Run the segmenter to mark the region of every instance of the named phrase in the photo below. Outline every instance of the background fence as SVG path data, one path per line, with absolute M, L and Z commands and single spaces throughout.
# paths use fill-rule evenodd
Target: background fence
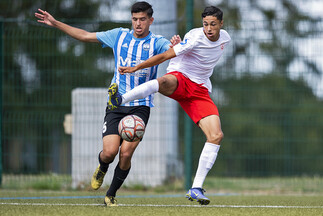
M 320 17 L 300 16 L 304 13 L 290 1 L 277 1 L 278 4 L 264 9 L 248 4 L 240 8 L 229 1 L 218 4 L 225 12 L 225 27 L 232 38 L 232 42 L 214 72 L 212 79 L 214 89 L 212 96 L 219 109 L 225 136 L 217 162 L 209 175 L 226 176 L 279 176 L 322 175 L 323 171 L 323 85 L 322 77 L 323 63 L 323 21 Z M 17 18 L 9 2 L 1 3 L 0 30 L 1 73 L 2 77 L 1 88 L 2 129 L 1 138 L 2 172 L 3 186 L 9 183 L 11 178 L 23 180 L 27 174 L 46 174 L 53 173 L 67 176 L 71 175 L 71 136 L 64 132 L 63 123 L 65 114 L 71 113 L 71 93 L 73 89 L 81 87 L 106 87 L 110 82 L 114 65 L 112 51 L 108 49 L 101 49 L 99 45 L 82 43 L 70 38 L 59 31 L 37 23 L 32 15 L 38 7 L 48 8 L 53 15 L 67 23 L 91 31 L 101 31 L 121 26 L 130 28 L 130 24 L 121 20 L 113 21 L 112 17 L 103 17 L 102 6 L 108 9 L 119 5 L 113 1 L 92 2 L 54 1 L 24 1 L 16 7 L 17 11 L 25 9 L 24 16 Z M 193 170 L 197 167 L 198 158 L 205 141 L 204 136 L 197 126 L 193 126 Z M 184 114 L 179 107 L 179 161 L 184 159 Z M 181 15 L 185 1 L 178 1 L 178 20 L 169 22 L 177 22 L 179 34 L 184 35 L 185 18 Z M 200 26 L 200 8 L 205 6 L 198 4 L 196 9 L 195 27 Z M 162 28 L 163 24 L 156 21 L 154 29 Z M 67 16 L 69 7 L 74 7 L 73 13 Z M 253 17 L 253 13 L 257 8 L 259 16 Z M 271 7 L 279 8 L 274 11 Z

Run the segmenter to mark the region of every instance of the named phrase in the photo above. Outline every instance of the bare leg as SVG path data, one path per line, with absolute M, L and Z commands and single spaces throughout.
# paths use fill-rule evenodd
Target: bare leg
M 137 99 L 141 99 L 146 97 L 157 92 L 157 91 L 166 96 L 170 95 L 176 90 L 177 86 L 177 78 L 173 75 L 169 74 L 167 74 L 155 80 L 152 80 L 142 84 L 129 91 L 123 95 L 122 96 L 122 104 L 124 104 Z
M 167 74 L 163 76 L 158 78 L 159 88 L 158 92 L 166 96 L 168 96 L 174 93 L 175 90 L 177 89 L 178 83 L 176 76 L 175 76 L 171 74 Z
M 199 125 L 202 130 L 205 134 L 207 138 L 207 140 L 202 151 L 200 156 L 198 168 L 196 173 L 192 187 L 193 188 L 202 188 L 205 179 L 210 169 L 212 168 L 215 161 L 220 147 L 220 143 L 223 137 L 223 134 L 221 129 L 220 118 L 216 115 L 212 115 L 204 118 L 200 120 Z

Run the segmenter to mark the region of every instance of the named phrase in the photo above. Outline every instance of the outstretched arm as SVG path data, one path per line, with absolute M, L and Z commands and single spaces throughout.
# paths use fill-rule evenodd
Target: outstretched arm
M 176 56 L 175 52 L 173 48 L 170 48 L 165 52 L 154 56 L 141 63 L 140 64 L 133 67 L 119 67 L 118 70 L 121 74 L 128 73 L 132 73 L 138 70 L 145 68 L 151 67 L 155 65 L 157 65 L 163 62 Z
M 86 42 L 95 42 L 99 43 L 99 42 L 96 37 L 96 33 L 87 32 L 87 31 L 77 28 L 68 25 L 55 19 L 51 14 L 46 11 L 44 11 L 40 9 L 38 9 L 39 13 L 35 13 L 35 17 L 39 18 L 38 19 L 37 21 L 59 29 L 60 30 L 74 38 L 81 41 Z

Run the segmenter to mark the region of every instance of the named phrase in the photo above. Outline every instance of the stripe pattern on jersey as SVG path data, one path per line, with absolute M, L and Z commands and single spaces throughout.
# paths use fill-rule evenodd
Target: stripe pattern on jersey
M 133 38 L 132 31 L 121 31 L 118 36 L 117 41 L 118 41 L 113 48 L 115 60 L 115 68 L 114 77 L 111 83 L 117 83 L 119 87 L 119 92 L 123 94 L 137 86 L 150 80 L 156 78 L 157 74 L 157 66 L 140 70 L 134 73 L 121 75 L 118 71 L 118 66 L 134 66 L 146 60 L 154 55 L 154 49 L 156 38 L 151 32 L 146 38 L 140 39 Z M 134 106 L 145 105 L 153 108 L 153 94 L 143 99 L 135 100 L 124 104 L 124 106 Z

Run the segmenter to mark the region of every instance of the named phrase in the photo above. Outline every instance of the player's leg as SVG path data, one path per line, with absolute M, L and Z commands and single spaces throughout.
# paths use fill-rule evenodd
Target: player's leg
M 171 95 L 176 89 L 177 87 L 177 79 L 174 75 L 168 74 L 165 75 L 154 80 L 149 81 L 136 87 L 130 91 L 122 95 L 122 104 L 138 99 L 144 98 L 154 93 L 159 92 L 164 95 L 167 96 Z
M 207 140 L 207 142 L 220 145 L 221 142 L 224 136 L 221 128 L 221 124 L 220 117 L 217 115 L 211 115 L 201 119 L 198 124 L 199 126 L 206 136 Z
M 106 194 L 105 201 L 105 203 L 109 206 L 116 206 L 117 202 L 115 198 L 117 190 L 121 187 L 124 181 L 127 177 L 131 167 L 131 160 L 134 152 L 138 145 L 140 141 L 132 142 L 123 141 L 120 148 L 119 153 L 119 162 L 116 167 L 115 169 L 113 178 L 110 186 Z M 150 114 L 150 107 L 146 106 L 136 106 L 134 107 L 120 107 L 119 110 L 124 110 L 124 115 L 133 114 L 139 116 L 144 122 L 146 126 L 148 123 L 149 118 Z
M 110 163 L 112 163 L 116 155 L 117 155 L 120 143 L 120 137 L 117 135 L 108 135 L 103 137 L 103 150 L 99 153 L 98 158 L 99 164 L 93 175 L 91 180 L 91 184 L 92 188 L 96 190 L 100 188 L 103 182 L 104 177 L 108 169 Z
M 112 83 L 109 88 L 108 93 L 109 95 L 107 104 L 109 110 L 114 110 L 121 105 L 137 99 L 141 99 L 146 97 L 158 91 L 159 85 L 157 79 L 154 79 L 140 85 L 122 95 L 118 92 L 118 86 L 116 83 Z
M 114 171 L 114 175 L 110 186 L 106 194 L 106 196 L 105 203 L 109 206 L 116 206 L 117 202 L 115 198 L 116 197 L 116 193 L 118 190 L 122 185 L 124 181 L 127 177 L 129 173 L 131 166 L 131 160 L 132 156 L 140 141 L 132 142 L 123 141 L 123 142 L 120 149 L 119 156 L 119 162 L 116 166 Z
M 116 90 L 118 89 L 117 84 L 113 83 L 109 88 L 109 92 L 108 107 L 109 109 L 113 110 L 122 104 L 124 104 L 137 99 L 141 99 L 146 97 L 157 92 L 159 92 L 164 95 L 167 96 L 171 95 L 176 89 L 177 87 L 177 79 L 174 75 L 168 74 L 153 80 L 151 80 L 136 87 L 130 91 L 129 91 L 121 96 L 120 93 Z
M 202 205 L 210 203 L 209 199 L 204 196 L 203 184 L 207 175 L 209 171 L 213 166 L 218 154 L 220 147 L 220 143 L 223 137 L 223 133 L 222 133 L 220 120 L 219 116 L 215 115 L 211 115 L 201 119 L 198 124 L 206 136 L 207 140 L 202 151 L 200 155 L 197 172 L 194 179 L 192 187 L 189 191 L 187 195 L 188 199 L 198 200 Z
M 221 128 L 220 120 L 219 116 L 215 115 L 211 115 L 204 118 L 200 120 L 199 125 L 203 132 L 205 133 L 207 140 L 201 153 L 200 156 L 198 168 L 195 176 L 192 188 L 202 188 L 205 179 L 207 174 L 212 167 L 217 157 L 218 152 L 220 148 L 220 143 L 223 137 L 223 134 Z
M 110 163 L 112 163 L 114 159 L 118 152 L 120 144 L 121 139 L 119 135 L 118 134 L 118 123 L 123 116 L 122 114 L 106 109 L 106 114 L 104 118 L 103 131 L 102 130 L 103 144 L 103 150 L 100 152 L 98 157 L 99 165 L 95 171 L 91 179 L 91 184 L 92 188 L 96 190 L 101 187 L 105 175 L 108 169 Z
M 170 73 L 169 73 L 157 79 L 159 84 L 159 88 L 158 92 L 166 96 L 169 96 L 173 94 L 177 88 L 178 86 L 178 81 L 176 76 Z
M 158 80 L 156 79 L 154 79 L 140 85 L 122 95 L 122 104 L 124 104 L 137 99 L 141 99 L 146 97 L 157 92 L 158 92 L 159 86 Z
M 211 99 L 207 88 L 190 80 L 182 74 L 177 74 L 178 82 L 178 87 L 176 90 L 170 97 L 178 101 L 183 109 L 190 117 L 202 130 L 205 134 L 207 139 L 201 154 L 198 167 L 192 187 L 185 196 L 190 200 L 197 200 L 200 204 L 205 205 L 209 204 L 210 200 L 204 196 L 203 183 L 208 172 L 213 165 L 217 155 L 220 146 L 219 145 L 223 135 L 221 128 L 220 120 L 218 116 L 219 115 L 217 107 Z

